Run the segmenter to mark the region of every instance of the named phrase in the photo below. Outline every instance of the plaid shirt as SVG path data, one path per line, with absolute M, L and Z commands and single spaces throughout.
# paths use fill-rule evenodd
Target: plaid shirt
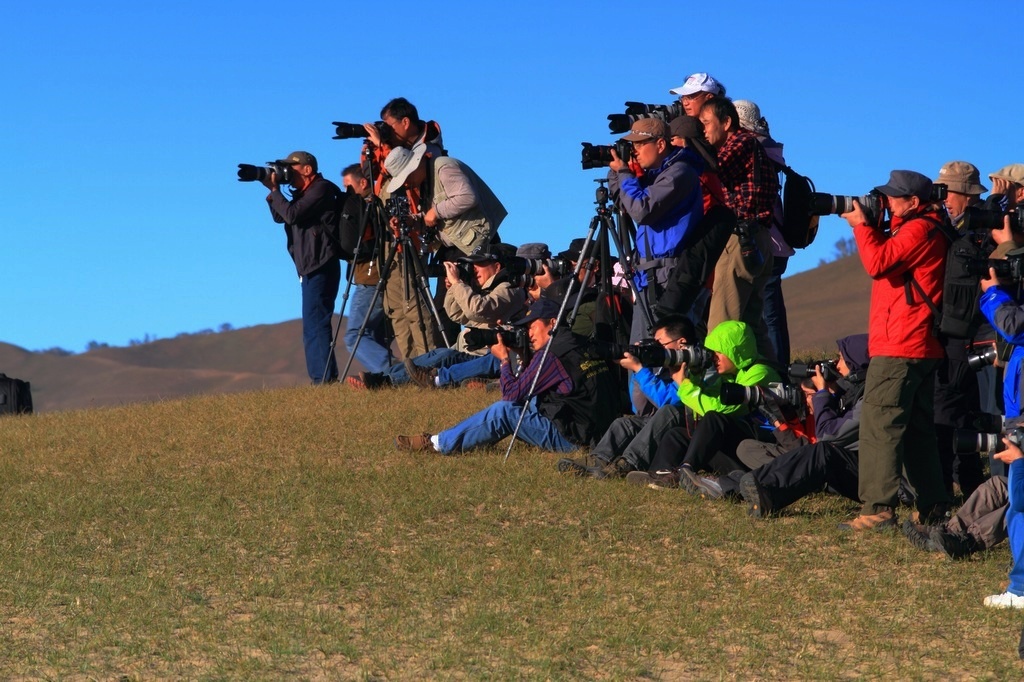
M 502 363 L 500 371 L 500 382 L 502 393 L 502 399 L 515 403 L 523 403 L 530 395 L 529 391 L 534 375 L 537 372 L 543 350 L 536 352 L 527 366 L 519 377 L 515 377 L 512 372 L 509 363 Z M 560 361 L 553 352 L 549 352 L 540 373 L 533 395 L 538 396 L 550 390 L 562 395 L 567 395 L 573 391 L 573 382 Z M 566 330 L 562 333 L 570 333 Z
M 757 220 L 764 225 L 769 225 L 780 189 L 778 174 L 756 135 L 743 129 L 729 136 L 718 152 L 719 177 L 723 186 L 728 207 L 732 209 L 740 220 Z

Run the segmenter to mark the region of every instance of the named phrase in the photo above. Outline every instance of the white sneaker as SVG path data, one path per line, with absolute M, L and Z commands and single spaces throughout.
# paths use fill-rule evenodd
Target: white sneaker
M 1024 596 L 1016 595 L 1007 591 L 1001 594 L 986 597 L 983 602 L 985 606 L 995 608 L 1004 608 L 1024 609 Z

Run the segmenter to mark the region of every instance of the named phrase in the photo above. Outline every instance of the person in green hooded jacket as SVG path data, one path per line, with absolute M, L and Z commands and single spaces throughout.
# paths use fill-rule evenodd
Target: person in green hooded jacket
M 725 404 L 721 398 L 722 384 L 728 382 L 748 386 L 759 385 L 766 388 L 769 383 L 781 381 L 779 375 L 757 352 L 755 334 L 744 322 L 726 321 L 716 326 L 705 339 L 704 347 L 714 352 L 716 373 L 709 378 L 688 376 L 686 364 L 682 366 L 674 379 L 679 387 L 678 394 L 682 403 L 701 419 L 691 435 L 686 427 L 678 427 L 665 434 L 647 473 L 632 474 L 631 482 L 659 487 L 678 487 L 681 475 L 705 468 L 728 471 L 744 467 L 735 457 L 736 446 L 744 439 L 757 438 L 772 439 L 770 430 L 759 428 L 760 424 L 746 404 Z

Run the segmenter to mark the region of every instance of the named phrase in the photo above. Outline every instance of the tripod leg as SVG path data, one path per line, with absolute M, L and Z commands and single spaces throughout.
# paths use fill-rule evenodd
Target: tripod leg
M 410 259 L 412 263 L 413 282 L 421 304 L 426 304 L 427 309 L 431 312 L 432 317 L 437 329 L 443 340 L 445 347 L 451 348 L 452 344 L 448 340 L 444 327 L 429 288 L 429 282 L 421 259 L 410 251 Z M 421 317 L 421 325 L 426 339 L 425 323 Z

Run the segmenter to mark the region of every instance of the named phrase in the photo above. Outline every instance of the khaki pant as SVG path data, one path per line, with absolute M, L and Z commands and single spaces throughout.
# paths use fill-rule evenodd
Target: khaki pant
M 862 515 L 873 515 L 885 508 L 895 509 L 898 503 L 897 493 L 903 468 L 917 495 L 917 508 L 927 514 L 935 504 L 950 504 L 944 487 L 938 453 L 933 419 L 934 371 L 939 360 L 898 358 L 880 356 L 872 358 L 868 368 L 860 424 L 859 467 L 859 496 L 863 506 Z
M 403 254 L 399 253 L 389 274 L 384 293 L 384 309 L 392 324 L 398 350 L 402 358 L 414 358 L 442 345 L 429 309 L 422 301 L 416 290 L 412 272 L 407 279 Z
M 754 233 L 754 241 L 764 260 L 763 265 L 755 271 L 748 270 L 743 261 L 740 251 L 739 239 L 735 234 L 730 236 L 727 244 L 715 267 L 713 289 L 709 308 L 708 331 L 712 330 L 723 321 L 731 320 L 745 322 L 755 334 L 758 353 L 769 362 L 775 362 L 775 353 L 763 315 L 763 303 L 765 286 L 771 277 L 772 259 L 770 235 L 767 229 L 761 228 Z

